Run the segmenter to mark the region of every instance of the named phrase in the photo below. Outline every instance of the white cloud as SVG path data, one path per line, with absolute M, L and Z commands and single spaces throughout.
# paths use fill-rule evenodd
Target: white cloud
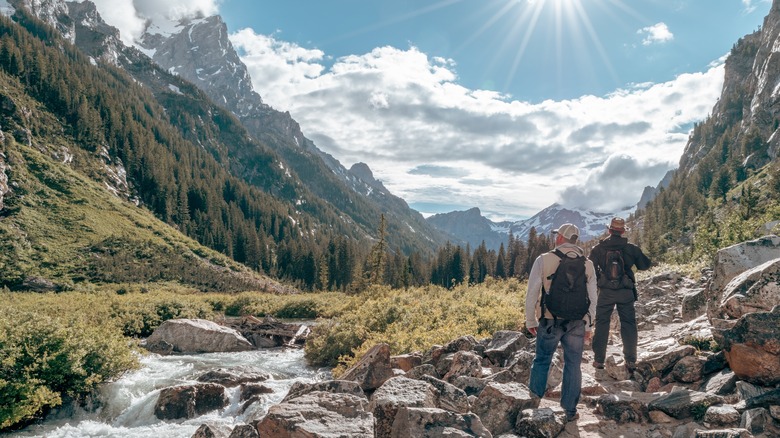
M 768 3 L 772 1 L 770 0 L 742 0 L 742 2 L 745 8 L 745 13 L 749 14 L 753 12 L 757 9 L 756 3 Z
M 651 26 L 643 28 L 637 31 L 637 34 L 645 36 L 642 42 L 643 45 L 649 45 L 657 43 L 665 43 L 674 39 L 674 36 L 665 23 L 661 22 Z
M 145 30 L 147 21 L 166 20 L 185 18 L 199 15 L 208 16 L 218 13 L 218 6 L 221 0 L 168 0 L 164 1 L 156 0 L 93 0 L 100 14 L 104 20 L 120 30 L 122 40 L 127 44 L 132 44 Z
M 676 166 L 693 123 L 705 118 L 720 94 L 723 78 L 723 64 L 714 65 L 706 72 L 681 75 L 672 81 L 658 84 L 642 84 L 601 97 L 587 96 L 565 101 L 548 101 L 532 104 L 490 91 L 469 89 L 460 85 L 451 60 L 432 58 L 413 47 L 406 50 L 389 47 L 378 47 L 369 53 L 328 60 L 322 51 L 307 49 L 244 29 L 230 37 L 249 69 L 254 86 L 266 102 L 280 110 L 291 112 L 309 138 L 347 165 L 365 161 L 390 190 L 413 204 L 471 205 L 505 216 L 528 216 L 557 201 L 608 211 L 636 203 L 645 185 L 656 185 L 667 170 Z

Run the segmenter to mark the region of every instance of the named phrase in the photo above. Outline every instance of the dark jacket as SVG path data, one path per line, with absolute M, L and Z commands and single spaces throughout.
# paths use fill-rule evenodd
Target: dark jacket
M 651 262 L 649 258 L 643 253 L 639 247 L 628 242 L 628 239 L 616 234 L 613 234 L 602 240 L 593 248 L 588 258 L 593 262 L 596 269 L 597 278 L 601 276 L 605 269 L 606 259 L 606 251 L 623 248 L 624 272 L 635 284 L 636 280 L 632 268 L 634 265 L 639 270 L 645 270 L 650 268 Z

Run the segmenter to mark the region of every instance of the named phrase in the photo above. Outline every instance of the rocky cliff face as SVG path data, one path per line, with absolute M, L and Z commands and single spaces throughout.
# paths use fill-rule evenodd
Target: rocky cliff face
M 733 48 L 725 65 L 725 74 L 722 95 L 714 107 L 711 119 L 704 123 L 714 124 L 714 132 L 716 136 L 724 134 L 729 148 L 742 148 L 744 144 L 754 142 L 756 146 L 749 146 L 741 164 L 745 168 L 759 168 L 780 155 L 780 136 L 777 132 L 780 125 L 780 44 L 780 1 L 774 0 L 770 12 L 765 19 L 762 29 L 740 39 Z M 687 175 L 712 148 L 719 145 L 711 136 L 694 136 L 686 147 L 680 162 L 680 169 Z
M 409 231 L 423 239 L 419 242 L 443 243 L 445 238 L 425 221 L 421 214 L 411 209 L 404 200 L 394 195 L 373 177 L 368 165 L 361 163 L 348 170 L 338 160 L 321 150 L 309 139 L 304 136 L 300 126 L 288 112 L 278 111 L 263 103 L 261 96 L 254 91 L 248 72 L 229 40 L 227 27 L 220 16 L 186 20 L 161 27 L 151 25 L 141 41 L 142 48 L 161 67 L 197 85 L 215 102 L 235 114 L 253 137 L 268 145 L 282 156 L 311 191 L 332 204 L 370 232 L 377 227 L 379 214 L 386 214 L 389 229 Z M 408 243 L 400 246 L 411 249 Z

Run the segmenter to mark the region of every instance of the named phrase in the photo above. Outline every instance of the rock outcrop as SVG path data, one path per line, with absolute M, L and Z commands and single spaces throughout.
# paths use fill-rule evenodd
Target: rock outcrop
M 160 325 L 146 341 L 145 347 L 150 351 L 160 354 L 186 353 L 233 352 L 246 351 L 254 349 L 253 345 L 235 330 L 210 321 L 199 319 L 178 319 L 176 320 L 169 320 Z

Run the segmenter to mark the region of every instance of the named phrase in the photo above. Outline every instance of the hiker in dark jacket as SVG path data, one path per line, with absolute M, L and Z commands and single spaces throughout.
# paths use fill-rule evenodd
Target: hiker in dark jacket
M 628 372 L 632 374 L 636 367 L 638 337 L 634 304 L 637 299 L 636 280 L 632 267 L 642 270 L 649 269 L 651 262 L 638 246 L 628 243 L 628 239 L 622 236 L 625 231 L 625 220 L 615 216 L 609 226 L 609 237 L 600 241 L 593 249 L 589 256 L 596 269 L 598 289 L 595 330 L 592 343 L 594 354 L 593 368 L 603 369 L 605 360 L 612 313 L 616 306 L 619 316 L 621 337 L 623 344 L 623 355 Z

